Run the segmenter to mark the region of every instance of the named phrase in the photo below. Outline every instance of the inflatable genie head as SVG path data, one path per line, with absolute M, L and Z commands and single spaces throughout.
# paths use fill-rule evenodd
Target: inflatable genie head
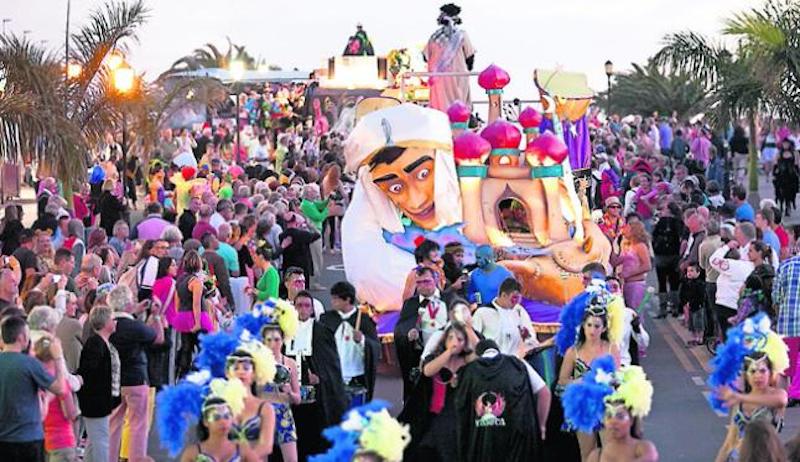
M 403 104 L 394 107 L 378 110 L 363 117 L 351 133 L 346 143 L 345 154 L 347 170 L 358 172 L 359 182 L 383 228 L 392 232 L 403 232 L 402 216 L 421 229 L 429 230 L 456 223 L 461 220 L 460 194 L 452 154 L 452 139 L 448 118 L 444 113 L 412 104 Z M 436 207 L 436 203 L 448 205 Z
M 452 141 L 449 121 L 445 113 L 411 104 L 401 104 L 365 114 L 358 122 L 345 143 L 346 170 L 357 173 L 358 177 L 351 202 L 343 220 L 343 258 L 348 280 L 356 286 L 360 300 L 370 303 L 379 311 L 398 310 L 402 304 L 403 282 L 415 265 L 413 250 L 418 239 L 451 232 L 462 219 L 462 202 L 452 152 Z

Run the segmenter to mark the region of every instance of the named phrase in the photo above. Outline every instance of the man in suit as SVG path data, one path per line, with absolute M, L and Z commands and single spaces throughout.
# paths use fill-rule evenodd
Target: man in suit
M 415 279 L 416 287 L 416 294 L 405 300 L 397 323 L 394 330 L 394 340 L 403 380 L 403 392 L 404 401 L 410 395 L 415 381 L 411 372 L 420 365 L 420 356 L 424 346 L 432 334 L 443 327 L 448 321 L 448 315 L 447 304 L 437 286 L 435 274 L 430 267 L 421 266 L 416 269 Z
M 357 387 L 364 387 L 366 391 L 366 401 L 371 400 L 373 396 L 377 364 L 380 353 L 380 343 L 377 336 L 376 325 L 368 315 L 361 314 L 356 306 L 356 291 L 353 285 L 345 281 L 340 281 L 333 285 L 330 290 L 333 311 L 326 312 L 320 318 L 320 322 L 334 332 L 336 346 L 340 361 L 343 381 L 352 390 Z

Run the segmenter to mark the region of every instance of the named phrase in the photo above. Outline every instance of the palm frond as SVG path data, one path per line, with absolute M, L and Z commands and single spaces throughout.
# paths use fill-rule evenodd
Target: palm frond
M 680 73 L 690 74 L 705 82 L 712 84 L 719 78 L 718 71 L 720 63 L 729 55 L 724 48 L 711 42 L 703 35 L 690 31 L 667 35 L 663 41 L 664 45 L 653 57 L 654 62 L 659 66 L 663 66 Z

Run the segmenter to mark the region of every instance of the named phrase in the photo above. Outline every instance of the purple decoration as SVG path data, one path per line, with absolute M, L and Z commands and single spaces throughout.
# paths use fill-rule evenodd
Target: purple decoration
M 567 121 L 562 121 L 562 125 L 564 136 L 564 141 L 568 148 L 571 168 L 574 170 L 590 168 L 591 164 L 591 149 L 587 121 L 586 116 L 583 116 L 573 124 Z M 546 117 L 541 123 L 540 128 L 540 133 L 547 131 L 554 132 L 552 120 Z M 575 135 L 570 127 L 574 125 L 575 131 Z

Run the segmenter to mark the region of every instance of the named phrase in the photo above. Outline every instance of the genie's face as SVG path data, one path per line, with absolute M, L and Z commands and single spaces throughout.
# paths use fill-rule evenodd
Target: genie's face
M 371 168 L 373 181 L 403 213 L 417 225 L 425 229 L 434 229 L 437 224 L 434 200 L 434 153 L 432 149 L 408 148 L 395 158 L 387 158 L 387 162 L 376 162 Z

